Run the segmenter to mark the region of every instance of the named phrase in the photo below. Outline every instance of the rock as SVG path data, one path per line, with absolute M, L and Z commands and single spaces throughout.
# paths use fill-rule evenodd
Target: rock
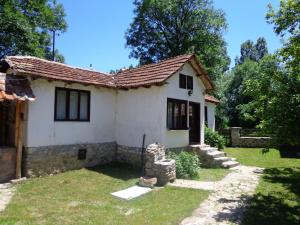
M 143 187 L 148 187 L 153 188 L 157 182 L 157 178 L 155 177 L 140 177 L 139 181 L 139 185 Z

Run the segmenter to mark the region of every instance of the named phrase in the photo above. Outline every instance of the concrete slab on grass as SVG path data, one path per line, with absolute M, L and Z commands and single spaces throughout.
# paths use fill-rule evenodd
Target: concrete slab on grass
M 136 198 L 145 194 L 153 190 L 151 188 L 136 186 L 136 185 L 134 186 L 117 192 L 111 193 L 114 196 L 124 200 L 130 200 L 134 198 Z

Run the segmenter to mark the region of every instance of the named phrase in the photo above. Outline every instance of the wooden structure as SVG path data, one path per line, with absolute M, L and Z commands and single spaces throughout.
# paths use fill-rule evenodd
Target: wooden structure
M 35 98 L 30 87 L 29 81 L 24 77 L 9 76 L 5 74 L 0 73 L 0 106 L 1 112 L 0 125 L 0 129 L 2 137 L 0 141 L 0 160 L 2 167 L 0 173 L 0 181 L 4 182 L 8 181 L 7 179 L 17 178 L 21 178 L 22 174 L 21 168 L 22 166 L 23 137 L 25 108 L 28 101 L 30 100 L 34 100 Z M 12 170 L 15 173 L 12 177 L 10 171 L 6 170 Z M 12 167 L 11 164 L 15 165 Z

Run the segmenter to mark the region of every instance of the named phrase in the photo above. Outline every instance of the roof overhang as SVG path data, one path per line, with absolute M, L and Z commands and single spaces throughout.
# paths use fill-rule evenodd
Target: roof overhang
M 30 86 L 29 80 L 25 77 L 20 76 L 8 75 L 1 73 L 0 74 L 0 102 L 3 101 L 16 101 L 14 100 L 21 101 L 31 101 L 35 100 L 35 97 L 32 90 Z

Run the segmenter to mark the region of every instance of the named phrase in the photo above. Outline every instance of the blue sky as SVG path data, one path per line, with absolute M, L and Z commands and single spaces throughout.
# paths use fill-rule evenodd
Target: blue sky
M 61 53 L 63 53 L 66 59 L 66 63 L 74 66 L 83 67 L 88 67 L 92 64 L 94 69 L 108 73 L 111 69 L 117 69 L 131 64 L 135 65 L 138 61 L 129 58 L 130 49 L 125 48 L 125 32 L 129 26 L 133 19 L 133 0 L 111 0 L 107 1 L 91 0 L 82 1 L 60 0 L 59 2 L 63 3 L 67 15 L 66 19 L 69 26 L 67 32 L 60 35 L 57 39 L 57 47 Z M 267 11 L 267 5 L 271 2 L 274 6 L 279 6 L 279 0 L 214 0 L 214 7 L 225 11 L 228 24 L 228 29 L 224 36 L 228 46 L 228 53 L 232 60 L 239 54 L 241 43 L 248 39 L 254 40 L 263 35 L 267 40 L 269 49 L 272 53 L 281 46 L 280 40 L 273 31 L 273 26 L 265 21 L 265 15 Z

